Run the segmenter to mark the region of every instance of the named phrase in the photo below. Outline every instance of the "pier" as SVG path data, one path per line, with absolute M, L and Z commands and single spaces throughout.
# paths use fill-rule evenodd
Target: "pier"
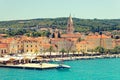
M 57 69 L 59 66 L 59 64 L 55 64 L 45 63 L 38 64 L 34 63 L 25 63 L 27 64 L 23 64 L 13 65 L 6 65 L 0 64 L 0 67 L 9 68 L 13 68 L 26 69 L 41 69 L 39 70 L 48 69 Z M 67 65 L 63 65 L 63 68 L 66 68 Z
M 40 70 L 45 69 L 54 69 L 58 67 L 60 65 L 56 64 L 44 63 L 39 64 L 33 63 L 26 63 L 28 64 L 24 64 L 12 65 L 2 65 L 1 63 L 0 67 L 9 68 L 14 68 L 27 69 L 42 69 Z

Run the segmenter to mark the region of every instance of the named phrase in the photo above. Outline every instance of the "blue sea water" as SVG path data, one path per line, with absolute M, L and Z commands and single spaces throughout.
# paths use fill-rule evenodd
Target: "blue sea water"
M 67 61 L 64 63 L 71 66 L 72 67 L 68 70 L 69 69 L 63 69 L 59 70 L 55 69 L 43 70 L 35 70 L 19 69 L 4 68 L 0 68 L 0 80 L 120 80 L 120 58 L 115 58 L 111 59 L 102 59 L 86 60 L 81 60 L 71 61 Z

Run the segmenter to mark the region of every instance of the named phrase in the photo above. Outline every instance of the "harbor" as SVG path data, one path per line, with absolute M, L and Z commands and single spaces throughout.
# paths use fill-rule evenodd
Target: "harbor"
M 50 57 L 48 56 L 50 55 L 44 55 L 44 56 L 42 55 L 29 55 L 29 57 L 26 53 L 27 56 L 25 57 L 24 58 L 25 54 L 20 56 L 16 55 L 18 56 L 7 56 L 9 55 L 0 58 L 0 67 L 8 68 L 12 68 L 25 69 L 40 69 L 38 70 L 51 69 L 66 68 L 68 68 L 69 70 L 70 66 L 69 65 L 65 65 L 63 62 L 61 67 L 60 61 L 61 62 L 62 61 L 66 61 L 77 60 L 81 60 L 96 59 L 111 58 L 119 58 L 120 56 L 120 54 L 115 54 L 109 55 L 111 54 L 101 55 L 95 55 L 89 56 L 91 55 L 87 56 L 89 55 L 85 56 L 83 56 L 76 54 L 75 56 L 75 54 L 68 57 L 67 57 L 66 53 L 65 56 L 64 54 L 62 58 L 57 55 L 53 54 L 52 55 L 51 54 L 52 58 L 45 58 L 45 56 Z M 50 63 L 52 62 L 59 62 L 59 63 L 55 64 L 56 63 Z M 59 57 L 54 57 L 57 56 Z
M 68 69 L 71 67 L 62 63 L 59 63 L 62 61 L 58 61 L 60 62 L 55 64 L 56 63 L 50 63 L 51 59 L 50 58 L 48 59 L 44 59 L 41 57 L 39 56 L 41 55 L 29 55 L 26 54 L 22 55 L 11 55 L 13 56 L 7 55 L 3 57 L 0 57 L 0 67 L 8 68 L 12 68 L 25 69 L 37 69 L 41 70 L 46 69 L 55 69 L 64 68 L 68 68 Z M 25 57 L 23 56 L 28 55 Z

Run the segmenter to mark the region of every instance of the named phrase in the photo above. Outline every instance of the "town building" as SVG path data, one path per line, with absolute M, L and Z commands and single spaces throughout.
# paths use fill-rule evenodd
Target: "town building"
M 65 51 L 70 51 L 75 50 L 75 46 L 74 41 L 70 40 L 72 39 L 59 38 L 52 38 L 51 40 L 51 44 L 54 44 L 56 47 L 55 51 L 59 52 L 63 49 L 65 49 Z
M 104 35 L 104 34 L 101 35 L 97 34 L 99 35 L 92 34 L 94 35 L 90 35 L 86 36 L 86 39 L 85 39 L 89 44 L 88 45 L 88 49 L 94 49 L 99 46 L 100 46 L 106 49 L 113 49 L 112 42 L 112 38 L 109 36 Z
M 67 24 L 66 33 L 62 34 L 62 30 L 61 32 L 60 29 L 54 28 L 55 29 L 49 28 L 50 29 L 46 28 L 41 28 L 41 31 L 45 31 L 48 30 L 52 33 L 51 34 L 50 38 L 46 37 L 32 37 L 22 36 L 15 38 L 16 37 L 5 38 L 1 37 L 0 42 L 0 54 L 4 54 L 9 53 L 7 54 L 16 53 L 40 53 L 44 52 L 49 51 L 49 50 L 52 45 L 53 51 L 59 52 L 63 49 L 65 49 L 65 51 L 69 52 L 76 51 L 80 52 L 84 52 L 86 53 L 88 51 L 93 50 L 97 47 L 100 46 L 106 49 L 112 49 L 116 46 L 119 46 L 120 44 L 120 39 L 112 39 L 110 34 L 104 35 L 106 34 L 101 34 L 101 35 L 97 33 L 90 33 L 87 35 L 77 32 L 78 33 L 74 33 L 74 25 L 71 15 L 70 15 L 68 19 Z
M 0 56 L 4 54 L 7 54 L 8 52 L 8 44 L 4 43 L 0 43 Z
M 9 54 L 13 53 L 17 53 L 17 51 L 18 51 L 16 38 L 12 37 L 10 38 L 2 38 L 1 41 L 0 39 L 1 43 L 6 43 L 8 46 L 8 50 L 7 50 Z
M 84 41 L 79 41 L 81 42 L 77 42 L 76 45 L 76 51 L 81 52 L 82 52 L 86 53 L 88 49 L 87 50 L 88 46 L 88 42 Z
M 120 39 L 113 39 L 113 47 L 120 46 Z

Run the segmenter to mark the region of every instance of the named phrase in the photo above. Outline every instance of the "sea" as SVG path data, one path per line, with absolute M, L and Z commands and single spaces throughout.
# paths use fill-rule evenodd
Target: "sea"
M 109 59 L 100 59 L 84 60 L 76 60 L 70 61 L 66 61 L 63 63 L 72 67 L 69 69 L 56 69 L 40 70 L 35 70 L 21 69 L 5 68 L 0 68 L 0 80 L 120 80 L 120 58 L 113 58 Z

